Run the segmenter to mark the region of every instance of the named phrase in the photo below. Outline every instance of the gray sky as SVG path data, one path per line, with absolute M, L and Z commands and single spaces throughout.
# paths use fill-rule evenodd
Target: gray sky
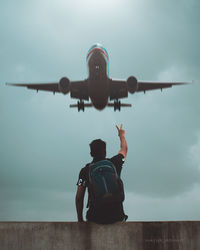
M 43 0 L 15 1 L 8 0 L 0 2 L 0 115 L 0 220 L 21 220 L 76 221 L 76 215 L 74 201 L 77 180 L 80 169 L 90 160 L 88 144 L 94 139 L 101 138 L 107 142 L 107 156 L 111 157 L 119 151 L 119 142 L 115 125 L 123 122 L 128 143 L 128 155 L 122 173 L 126 192 L 125 211 L 129 216 L 129 220 L 200 220 L 200 214 L 200 106 L 199 102 L 200 84 L 200 60 L 199 43 L 200 3 L 196 0 L 159 1 L 155 0 L 83 0 Z M 69 104 L 77 102 L 61 94 L 54 95 L 50 93 L 32 91 L 25 88 L 17 88 L 5 86 L 5 82 L 46 82 L 57 81 L 65 75 L 72 80 L 79 80 L 87 77 L 86 56 L 88 49 L 96 42 L 102 43 L 107 49 L 110 59 L 110 77 L 126 79 L 132 74 L 141 80 L 180 81 L 196 80 L 194 84 L 174 87 L 163 91 L 155 91 L 130 95 L 126 102 L 132 103 L 133 108 L 115 112 L 111 108 L 100 112 L 89 108 L 83 114 L 69 108 Z

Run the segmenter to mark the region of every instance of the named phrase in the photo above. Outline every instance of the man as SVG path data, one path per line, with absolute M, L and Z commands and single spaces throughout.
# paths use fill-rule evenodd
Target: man
M 89 169 L 91 165 L 87 164 L 84 168 L 82 168 L 79 175 L 79 179 L 77 183 L 76 204 L 76 208 L 77 212 L 78 222 L 84 222 L 83 217 L 83 210 L 84 198 L 86 187 L 88 188 L 88 206 L 89 208 L 86 215 L 87 221 L 90 221 L 102 224 L 106 224 L 113 223 L 119 221 L 125 221 L 128 217 L 124 214 L 122 201 L 98 205 L 93 204 L 91 197 L 91 192 L 89 184 Z M 111 158 L 106 160 L 111 161 L 114 165 L 118 175 L 120 177 L 122 166 L 126 157 L 127 153 L 127 143 L 125 137 L 125 130 L 122 129 L 122 123 L 120 127 L 116 126 L 118 131 L 118 135 L 120 139 L 121 144 L 120 145 L 120 150 L 118 154 Z M 90 145 L 91 152 L 90 153 L 93 158 L 92 164 L 106 159 L 106 143 L 99 139 L 93 141 Z

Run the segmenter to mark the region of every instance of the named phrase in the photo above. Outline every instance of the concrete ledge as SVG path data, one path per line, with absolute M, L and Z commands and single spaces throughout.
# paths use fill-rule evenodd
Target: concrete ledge
M 200 250 L 200 221 L 175 221 L 171 222 L 122 222 L 109 225 L 99 225 L 92 223 L 62 222 L 0 222 L 0 250 L 59 250 L 63 249 L 68 250 L 82 250 L 102 250 L 106 249 L 115 250 L 119 249 L 122 250 L 175 250 Z

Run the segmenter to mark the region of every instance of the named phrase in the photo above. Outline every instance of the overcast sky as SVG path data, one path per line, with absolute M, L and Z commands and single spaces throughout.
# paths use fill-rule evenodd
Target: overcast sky
M 122 173 L 126 194 L 124 208 L 129 217 L 129 221 L 140 220 L 200 220 L 200 104 L 200 52 L 199 48 L 200 40 L 199 30 L 200 16 L 200 4 L 198 0 L 178 0 L 174 1 L 142 0 L 39 0 L 19 1 L 3 0 L 0 3 L 0 220 L 49 221 L 76 221 L 76 216 L 74 200 L 78 175 L 81 168 L 91 160 L 89 153 L 89 144 L 93 139 L 100 138 L 107 142 L 107 156 L 111 157 L 118 152 L 120 145 L 115 125 L 123 123 L 128 144 L 128 154 Z M 45 82 L 57 81 L 65 75 L 72 80 L 87 79 L 86 55 L 89 48 L 96 42 L 102 43 L 108 51 L 110 59 L 110 77 L 126 79 L 132 74 L 140 80 L 177 81 L 190 81 L 195 80 L 194 84 L 173 87 L 165 90 L 130 95 L 125 101 L 134 107 L 117 112 L 107 108 L 101 112 L 91 109 L 78 113 L 76 109 L 70 109 L 69 105 L 77 102 L 68 96 L 43 92 L 38 92 L 24 88 L 5 86 L 5 82 Z

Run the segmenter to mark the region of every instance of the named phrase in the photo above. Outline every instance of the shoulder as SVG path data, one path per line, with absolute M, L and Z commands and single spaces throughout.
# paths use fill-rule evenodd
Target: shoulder
M 88 175 L 89 165 L 91 164 L 85 164 L 87 165 L 80 170 L 80 171 L 78 180 L 77 185 L 84 186 L 86 186 L 88 182 Z
M 89 165 L 91 165 L 89 163 L 84 166 L 86 167 L 83 167 L 80 171 L 79 176 L 82 175 L 80 176 L 86 175 L 89 169 Z
M 124 164 L 124 157 L 123 155 L 119 153 L 119 154 L 116 155 L 109 159 L 107 160 L 110 160 L 114 165 L 116 169 L 119 176 L 120 176 L 123 164 Z
M 116 155 L 109 159 L 114 165 L 121 165 L 121 167 L 124 163 L 125 159 L 123 155 L 119 153 L 119 154 Z

